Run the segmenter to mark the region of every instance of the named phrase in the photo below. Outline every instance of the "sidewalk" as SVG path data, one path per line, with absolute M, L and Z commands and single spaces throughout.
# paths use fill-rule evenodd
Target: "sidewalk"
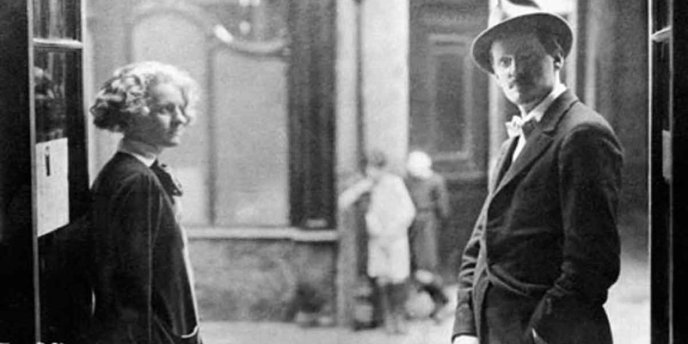
M 429 320 L 413 320 L 409 322 L 409 333 L 405 335 L 387 335 L 382 329 L 355 331 L 347 328 L 335 327 L 303 328 L 291 323 L 225 322 L 204 322 L 201 328 L 204 344 L 366 344 L 449 344 L 453 318 L 448 318 L 440 326 Z M 650 344 L 649 270 L 646 260 L 625 256 L 622 259 L 622 268 L 619 280 L 610 290 L 609 299 L 605 306 L 612 325 L 612 331 L 615 343 L 632 344 Z M 454 288 L 451 288 L 450 295 L 455 296 Z
M 355 331 L 345 328 L 336 327 L 320 328 L 302 328 L 296 325 L 288 323 L 263 323 L 215 322 L 202 324 L 202 331 L 205 344 L 297 344 L 410 344 L 449 344 L 452 320 L 448 319 L 441 325 L 437 325 L 433 322 L 428 320 L 422 321 L 413 321 L 409 323 L 409 333 L 405 335 L 388 335 L 381 329 Z

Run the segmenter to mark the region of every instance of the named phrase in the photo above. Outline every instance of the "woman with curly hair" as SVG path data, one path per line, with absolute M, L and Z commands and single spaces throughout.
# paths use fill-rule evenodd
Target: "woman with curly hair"
M 90 333 L 92 343 L 201 343 L 196 303 L 194 295 L 192 271 L 189 264 L 186 235 L 180 223 L 179 205 L 180 187 L 163 165 L 157 161 L 162 150 L 180 145 L 182 132 L 194 118 L 193 107 L 196 101 L 196 85 L 188 75 L 175 67 L 155 62 L 140 62 L 120 68 L 101 88 L 90 111 L 98 128 L 124 134 L 118 150 L 100 172 L 92 188 L 93 206 L 92 211 L 94 256 L 92 269 L 95 297 L 95 311 Z

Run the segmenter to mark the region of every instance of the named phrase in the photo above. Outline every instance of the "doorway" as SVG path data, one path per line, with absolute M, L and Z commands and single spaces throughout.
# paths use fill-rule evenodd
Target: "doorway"
M 488 163 L 487 78 L 474 64 L 470 56 L 470 45 L 473 37 L 485 27 L 487 19 L 487 6 L 473 1 L 461 1 L 456 0 L 438 2 L 412 1 L 410 19 L 410 111 L 409 144 L 410 150 L 418 149 L 426 152 L 432 157 L 434 169 L 445 177 L 450 194 L 451 212 L 450 217 L 439 233 L 440 269 L 444 277 L 451 281 L 455 276 L 463 247 L 468 239 L 486 193 L 486 187 Z

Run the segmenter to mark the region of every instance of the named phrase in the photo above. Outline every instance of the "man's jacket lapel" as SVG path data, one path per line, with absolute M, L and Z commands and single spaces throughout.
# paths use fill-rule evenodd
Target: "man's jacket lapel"
M 535 129 L 531 132 L 521 153 L 513 162 L 504 175 L 498 182 L 494 195 L 498 193 L 507 185 L 515 180 L 519 175 L 536 161 L 553 141 L 552 134 L 563 116 L 578 99 L 570 90 L 567 90 L 555 100 L 545 113 L 541 121 L 536 124 Z
M 511 164 L 510 160 L 514 150 L 518 142 L 515 136 L 507 140 L 502 146 L 500 150 L 500 154 L 494 166 L 493 172 L 490 177 L 488 185 L 488 190 L 490 194 L 494 192 L 502 179 L 509 168 Z

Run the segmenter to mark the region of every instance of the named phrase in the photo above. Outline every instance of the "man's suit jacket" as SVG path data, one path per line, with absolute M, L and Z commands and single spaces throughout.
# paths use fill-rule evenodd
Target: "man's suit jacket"
M 611 343 L 609 323 L 602 307 L 607 297 L 607 289 L 618 279 L 620 250 L 617 226 L 617 205 L 621 182 L 622 150 L 613 131 L 605 119 L 581 103 L 570 91 L 566 91 L 554 101 L 528 138 L 520 155 L 511 164 L 511 155 L 516 145 L 516 137 L 504 143 L 489 182 L 489 192 L 463 256 L 459 278 L 458 304 L 453 334 L 486 334 L 484 323 L 499 324 L 513 332 L 502 342 L 509 343 L 528 342 L 532 327 L 548 344 L 577 343 L 584 344 Z
M 101 171 L 92 188 L 93 202 L 93 230 L 94 260 L 92 268 L 95 296 L 95 311 L 91 343 L 199 343 L 198 322 L 189 269 L 185 256 L 185 241 L 181 227 L 176 218 L 173 198 L 166 192 L 157 176 L 150 168 L 129 154 L 117 153 Z

